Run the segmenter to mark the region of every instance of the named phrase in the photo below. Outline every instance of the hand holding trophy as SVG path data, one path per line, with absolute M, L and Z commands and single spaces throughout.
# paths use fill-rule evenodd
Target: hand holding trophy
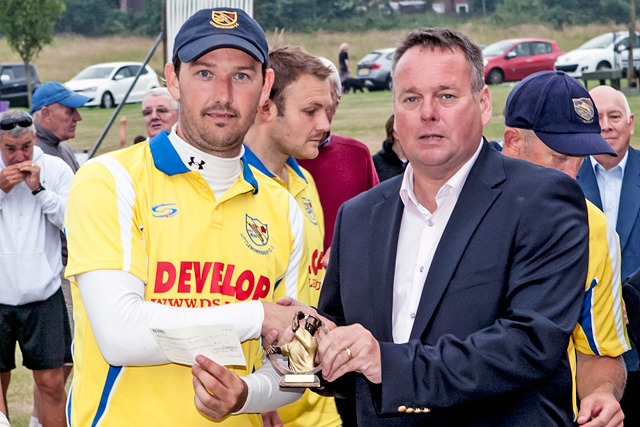
M 294 340 L 281 346 L 271 346 L 266 349 L 269 358 L 277 371 L 283 375 L 280 381 L 280 387 L 308 387 L 312 388 L 321 386 L 318 378 L 315 374 L 322 369 L 322 365 L 315 366 L 315 357 L 318 345 L 316 338 L 314 336 L 320 327 L 326 328 L 323 322 L 318 318 L 300 311 L 295 314 L 292 324 L 292 328 L 294 333 Z M 288 357 L 288 365 L 289 369 L 284 368 L 278 361 L 276 355 L 279 354 Z

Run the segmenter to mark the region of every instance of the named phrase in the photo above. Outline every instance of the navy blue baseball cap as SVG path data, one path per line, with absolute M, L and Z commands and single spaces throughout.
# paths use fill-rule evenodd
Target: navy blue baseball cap
M 175 38 L 173 53 L 173 61 L 178 57 L 182 62 L 189 63 L 212 50 L 220 48 L 235 48 L 244 51 L 263 64 L 268 64 L 268 44 L 263 30 L 257 22 L 241 9 L 227 8 L 202 9 L 193 15 L 183 24 Z
M 32 105 L 31 114 L 46 106 L 56 103 L 72 108 L 79 108 L 92 99 L 92 98 L 76 93 L 59 82 L 46 82 L 38 87 L 34 93 L 32 99 Z
M 574 78 L 561 71 L 544 71 L 529 76 L 520 82 L 509 94 L 504 112 L 506 126 L 516 128 L 532 130 L 550 149 L 565 155 L 580 156 L 603 154 L 618 155 L 601 135 L 598 112 L 592 99 L 585 87 Z

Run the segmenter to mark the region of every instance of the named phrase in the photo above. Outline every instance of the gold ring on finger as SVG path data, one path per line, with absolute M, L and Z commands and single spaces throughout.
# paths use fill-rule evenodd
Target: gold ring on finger
M 349 361 L 353 359 L 353 357 L 351 349 L 348 347 L 346 347 L 345 350 L 348 356 L 348 359 Z

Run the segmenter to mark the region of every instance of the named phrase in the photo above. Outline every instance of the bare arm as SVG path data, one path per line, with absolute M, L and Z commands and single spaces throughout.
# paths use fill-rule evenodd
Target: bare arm
M 580 405 L 577 423 L 584 426 L 621 426 L 624 416 L 618 402 L 622 396 L 626 382 L 626 369 L 622 357 L 609 357 L 584 354 L 577 351 L 577 388 Z

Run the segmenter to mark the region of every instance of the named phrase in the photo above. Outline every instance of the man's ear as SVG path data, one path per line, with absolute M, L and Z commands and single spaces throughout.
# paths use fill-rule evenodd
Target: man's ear
M 45 123 L 49 121 L 51 117 L 51 110 L 47 107 L 49 106 L 45 106 L 40 109 L 40 117 L 42 122 Z
M 174 99 L 179 100 L 180 98 L 179 82 L 173 63 L 170 62 L 165 65 L 164 74 L 166 81 L 166 85 L 171 95 Z
M 258 106 L 258 111 L 257 113 L 260 119 L 264 123 L 271 122 L 276 117 L 278 113 L 277 108 L 275 104 L 271 99 L 267 99 L 267 100 Z
M 510 127 L 507 127 L 504 132 L 504 136 L 503 153 L 509 157 L 518 158 L 521 150 L 524 139 L 524 137 L 518 129 Z

